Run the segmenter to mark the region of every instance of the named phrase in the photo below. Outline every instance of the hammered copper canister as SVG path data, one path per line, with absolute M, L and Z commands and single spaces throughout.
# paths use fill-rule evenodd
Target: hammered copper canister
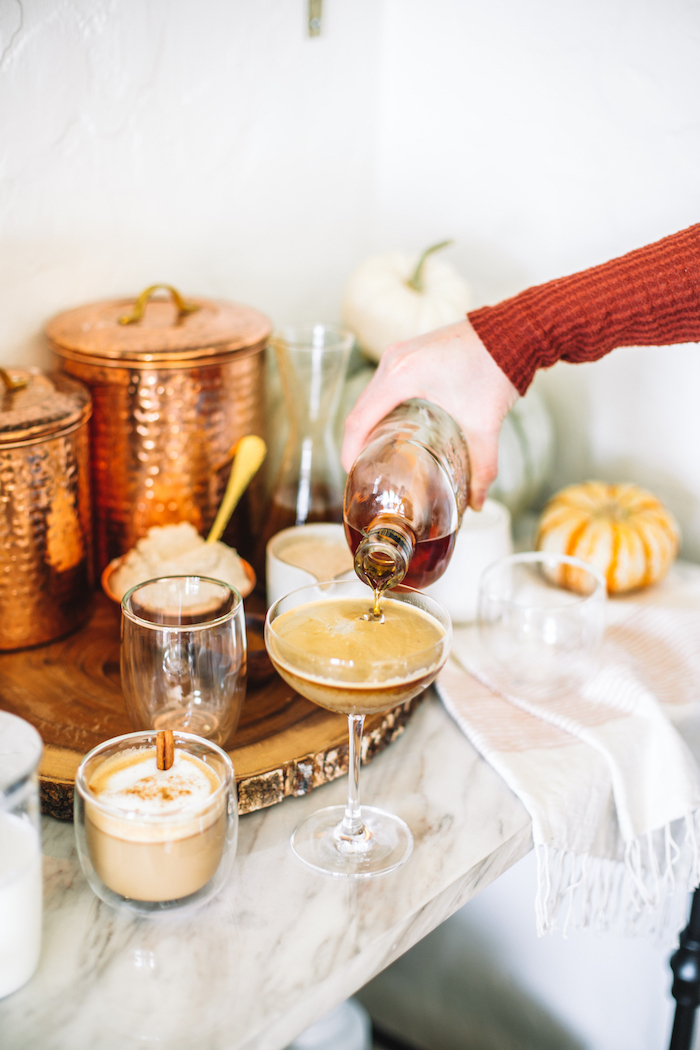
M 188 520 L 204 535 L 213 523 L 225 486 L 235 445 L 244 434 L 264 434 L 264 351 L 271 329 L 269 319 L 253 309 L 230 302 L 197 298 L 186 302 L 171 286 L 153 286 L 135 300 L 110 300 L 91 304 L 57 315 L 46 327 L 52 349 L 63 358 L 63 368 L 89 386 L 94 404 L 91 429 L 95 559 L 98 573 L 114 558 L 126 552 L 152 526 Z M 257 509 L 254 486 L 225 538 L 245 555 L 252 547 Z M 167 290 L 171 298 L 150 299 L 158 287 Z
M 61 373 L 44 374 L 37 370 L 12 369 L 10 373 L 0 370 L 0 632 L 0 649 L 9 650 L 45 643 L 64 634 L 81 624 L 89 613 L 92 584 L 88 422 L 91 410 L 90 392 L 81 384 Z

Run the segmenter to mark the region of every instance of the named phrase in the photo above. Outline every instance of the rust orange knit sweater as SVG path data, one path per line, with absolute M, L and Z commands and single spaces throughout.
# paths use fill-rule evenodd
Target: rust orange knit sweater
M 522 395 L 527 390 L 537 369 L 553 365 L 557 361 L 581 362 L 599 359 L 616 346 L 663 345 L 700 340 L 700 224 L 598 266 L 527 290 L 495 306 L 472 311 L 467 316 L 488 350 Z

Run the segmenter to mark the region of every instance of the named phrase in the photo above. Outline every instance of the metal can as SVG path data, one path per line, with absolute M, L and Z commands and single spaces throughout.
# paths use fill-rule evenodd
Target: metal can
M 92 589 L 91 527 L 88 421 L 92 410 L 89 391 L 80 383 L 61 373 L 43 373 L 38 370 L 13 369 L 2 372 L 0 425 L 0 650 L 18 649 L 51 641 L 81 624 L 89 614 Z
M 236 442 L 245 434 L 264 434 L 264 352 L 272 326 L 266 317 L 251 308 L 223 301 L 198 298 L 187 302 L 171 286 L 152 286 L 136 300 L 111 300 L 88 305 L 57 315 L 46 327 L 52 349 L 63 358 L 63 368 L 88 386 L 92 394 L 91 450 L 94 511 L 95 566 L 98 573 L 114 558 L 128 551 L 152 526 L 188 520 L 203 534 L 211 527 L 223 494 Z M 224 537 L 245 555 L 252 548 L 254 524 L 262 491 L 254 486 Z M 150 300 L 153 292 L 164 287 L 173 298 Z

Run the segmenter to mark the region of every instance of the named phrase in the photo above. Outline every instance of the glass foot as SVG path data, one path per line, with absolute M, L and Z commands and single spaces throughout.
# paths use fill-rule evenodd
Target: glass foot
M 338 805 L 319 810 L 302 822 L 291 835 L 291 846 L 298 858 L 317 872 L 344 877 L 371 877 L 387 873 L 399 867 L 410 857 L 413 847 L 413 837 L 406 823 L 396 816 L 376 808 L 363 805 L 361 811 L 365 833 L 351 838 L 342 835 L 339 829 L 345 813 L 345 806 Z

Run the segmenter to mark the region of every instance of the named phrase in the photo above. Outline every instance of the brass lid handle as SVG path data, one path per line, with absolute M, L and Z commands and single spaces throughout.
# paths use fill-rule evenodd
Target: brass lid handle
M 138 322 L 143 318 L 147 304 L 156 291 L 163 290 L 169 292 L 178 310 L 179 317 L 195 312 L 200 309 L 199 305 L 185 300 L 176 288 L 170 285 L 161 283 L 152 285 L 145 289 L 139 296 L 134 305 L 132 312 L 119 317 L 119 323 L 124 325 Z

